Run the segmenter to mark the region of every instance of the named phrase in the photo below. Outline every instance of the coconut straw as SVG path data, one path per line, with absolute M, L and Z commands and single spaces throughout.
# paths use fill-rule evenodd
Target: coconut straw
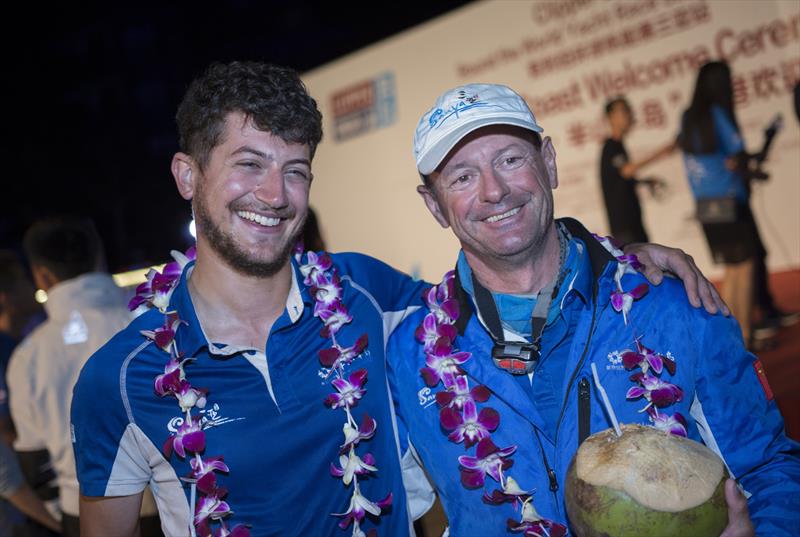
M 600 382 L 595 363 L 591 363 L 591 368 L 595 385 L 600 394 L 608 415 L 618 437 L 623 436 L 618 422 L 612 406 L 605 390 Z

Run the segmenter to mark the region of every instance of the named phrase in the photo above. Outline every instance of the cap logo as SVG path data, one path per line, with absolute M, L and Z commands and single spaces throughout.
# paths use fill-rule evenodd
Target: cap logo
M 459 114 L 469 109 L 478 107 L 491 106 L 489 103 L 481 101 L 478 94 L 468 95 L 462 90 L 457 93 L 458 101 L 445 110 L 439 107 L 433 111 L 429 119 L 429 126 L 432 128 L 438 128 L 452 116 L 458 117 Z

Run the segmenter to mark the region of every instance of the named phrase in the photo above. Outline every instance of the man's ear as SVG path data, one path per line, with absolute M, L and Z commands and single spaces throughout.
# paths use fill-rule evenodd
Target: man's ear
M 48 291 L 59 282 L 59 280 L 50 269 L 42 265 L 31 264 L 31 273 L 36 287 L 45 291 L 46 292 Z
M 421 195 L 428 209 L 439 224 L 444 228 L 448 228 L 450 225 L 448 220 L 442 211 L 435 193 L 427 185 L 419 185 L 417 188 L 417 192 Z
M 173 157 L 171 164 L 171 170 L 179 192 L 182 197 L 187 200 L 191 200 L 194 196 L 195 182 L 197 179 L 196 165 L 192 157 L 187 154 L 178 151 Z
M 558 185 L 558 179 L 556 161 L 556 153 L 551 138 L 548 136 L 543 139 L 541 149 L 541 153 L 545 168 L 549 178 L 551 189 L 556 189 Z

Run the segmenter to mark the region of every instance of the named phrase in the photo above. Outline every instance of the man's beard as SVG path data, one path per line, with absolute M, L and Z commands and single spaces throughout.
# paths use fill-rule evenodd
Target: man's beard
M 298 226 L 298 231 L 283 244 L 273 259 L 267 261 L 255 258 L 239 247 L 233 237 L 221 229 L 212 219 L 203 200 L 202 192 L 197 192 L 196 201 L 193 205 L 193 209 L 198 231 L 202 233 L 213 250 L 230 266 L 242 275 L 262 278 L 271 277 L 281 270 L 288 261 L 295 245 L 301 234 L 304 226 Z

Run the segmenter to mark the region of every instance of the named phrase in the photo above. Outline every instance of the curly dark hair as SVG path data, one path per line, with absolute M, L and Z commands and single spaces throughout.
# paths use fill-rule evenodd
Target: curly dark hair
M 241 112 L 260 130 L 269 132 L 290 143 L 308 144 L 312 159 L 322 136 L 322 117 L 315 100 L 311 97 L 296 71 L 288 68 L 257 62 L 241 62 L 235 61 L 227 64 L 213 63 L 203 75 L 193 81 L 178 108 L 176 119 L 179 132 L 181 150 L 193 157 L 202 169 L 207 163 L 212 149 L 220 143 L 226 116 L 232 112 Z

